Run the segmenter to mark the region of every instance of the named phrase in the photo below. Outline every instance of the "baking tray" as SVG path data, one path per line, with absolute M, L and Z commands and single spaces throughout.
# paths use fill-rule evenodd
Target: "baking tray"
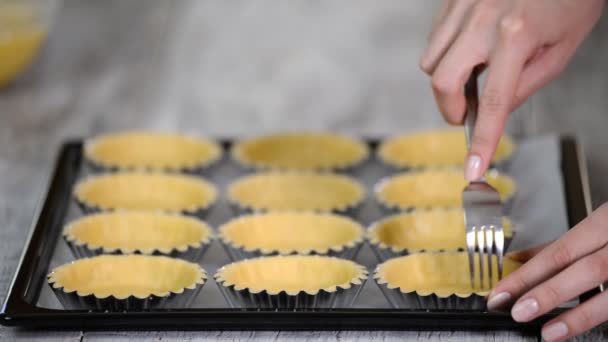
M 61 237 L 61 232 L 66 221 L 81 215 L 71 197 L 73 184 L 90 171 L 83 163 L 83 140 L 68 141 L 62 146 L 46 194 L 37 213 L 25 248 L 0 315 L 0 323 L 4 325 L 38 328 L 93 330 L 141 330 L 145 329 L 204 330 L 335 330 L 339 329 L 364 330 L 519 330 L 537 334 L 541 325 L 565 309 L 557 309 L 532 322 L 523 324 L 514 322 L 508 313 L 494 313 L 478 311 L 454 310 L 391 309 L 373 280 L 368 281 L 359 301 L 363 303 L 350 308 L 320 309 L 312 311 L 286 311 L 230 308 L 211 279 L 191 308 L 170 308 L 132 312 L 101 312 L 82 310 L 63 310 L 46 283 L 46 275 L 50 269 L 73 259 Z M 588 215 L 590 208 L 589 192 L 584 157 L 574 138 L 560 137 L 561 170 L 568 225 L 573 226 Z M 228 181 L 245 172 L 225 158 L 209 178 L 223 189 Z M 217 240 L 201 263 L 209 274 L 213 274 L 217 268 L 230 261 Z M 222 200 L 208 219 L 215 228 L 230 217 L 229 205 Z M 357 260 L 371 271 L 377 262 L 368 246 L 364 246 Z M 376 161 L 370 161 L 366 167 L 369 171 L 355 172 L 355 177 L 365 177 L 365 172 L 372 172 L 377 181 L 385 172 Z M 367 213 L 361 220 L 365 226 L 379 217 L 372 200 L 368 198 Z M 230 148 L 231 140 L 221 142 L 226 152 Z M 378 139 L 368 139 L 371 148 L 376 148 Z M 595 293 L 587 293 L 579 299 L 584 300 Z

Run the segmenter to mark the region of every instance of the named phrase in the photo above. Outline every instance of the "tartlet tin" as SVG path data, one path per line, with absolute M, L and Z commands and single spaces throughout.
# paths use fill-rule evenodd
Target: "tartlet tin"
M 329 213 L 346 216 L 354 218 L 358 217 L 362 207 L 367 198 L 367 192 L 365 186 L 354 178 L 340 174 L 328 172 L 316 173 L 305 171 L 289 171 L 281 172 L 271 171 L 266 174 L 276 174 L 281 175 L 294 174 L 296 175 L 301 174 L 305 175 L 309 174 L 318 175 L 324 175 L 346 177 L 361 189 L 361 198 L 351 204 L 343 205 L 329 210 L 317 209 L 304 209 L 300 210 L 296 209 L 290 209 L 286 210 L 278 209 L 256 208 L 242 203 L 230 195 L 230 189 L 238 182 L 248 177 L 258 175 L 263 175 L 263 173 L 256 174 L 238 178 L 228 185 L 226 199 L 229 205 L 229 206 L 236 216 L 273 212 L 287 212 L 285 211 L 300 212 Z
M 370 247 L 380 262 L 383 262 L 393 258 L 409 255 L 414 253 L 431 252 L 460 252 L 465 250 L 464 248 L 450 249 L 410 249 L 403 247 L 399 247 L 391 246 L 377 239 L 373 234 L 383 223 L 402 215 L 414 215 L 418 212 L 423 212 L 426 210 L 412 210 L 414 211 L 396 213 L 378 220 L 369 225 L 366 234 L 366 239 Z M 511 235 L 504 238 L 504 251 L 507 251 L 516 234 L 516 226 L 509 220 L 512 227 Z M 425 212 L 437 210 L 443 211 L 460 210 L 453 208 L 437 208 L 429 210 Z M 437 230 L 440 231 L 442 227 L 437 227 Z M 504 219 L 509 219 L 505 217 Z
M 169 249 L 162 249 L 156 248 L 152 250 L 143 251 L 139 249 L 127 250 L 120 248 L 107 248 L 103 246 L 92 246 L 85 242 L 79 241 L 76 237 L 69 233 L 70 227 L 82 220 L 90 219 L 95 215 L 100 215 L 99 213 L 82 217 L 69 223 L 64 229 L 63 236 L 64 240 L 74 256 L 77 258 L 83 258 L 92 257 L 105 254 L 115 255 L 132 254 L 155 255 L 162 255 L 174 258 L 182 259 L 195 262 L 200 261 L 210 246 L 213 239 L 213 233 L 210 227 L 203 221 L 198 222 L 206 232 L 201 240 Z M 139 212 L 137 214 L 161 215 L 174 216 L 180 216 L 172 214 L 168 215 L 166 214 Z M 193 217 L 189 219 L 199 220 Z M 121 212 L 113 212 L 119 214 Z
M 138 311 L 171 307 L 189 307 L 200 292 L 207 279 L 207 275 L 205 270 L 197 265 L 200 272 L 200 276 L 197 281 L 189 286 L 181 288 L 181 291 L 169 291 L 164 295 L 150 294 L 144 297 L 140 297 L 132 295 L 125 297 L 110 295 L 103 297 L 99 297 L 92 293 L 88 293 L 82 294 L 76 289 L 67 292 L 63 286 L 55 286 L 57 281 L 53 278 L 56 268 L 47 276 L 48 284 L 63 307 L 67 309 L 82 310 L 82 309 L 89 310 L 118 312 L 123 311 Z M 71 265 L 79 261 L 74 261 L 61 267 Z M 154 256 L 153 258 L 170 258 L 162 256 Z
M 334 135 L 327 133 L 297 132 L 283 134 L 272 134 L 240 141 L 233 145 L 229 153 L 232 160 L 246 172 L 267 172 L 271 171 L 284 172 L 292 172 L 296 171 L 305 172 L 330 172 L 352 174 L 358 172 L 367 161 L 369 161 L 372 154 L 369 146 L 358 139 L 352 137 L 340 135 L 335 135 L 338 139 L 345 138 L 350 139 L 352 144 L 359 144 L 364 150 L 363 154 L 359 159 L 346 163 L 341 163 L 341 165 L 331 166 L 323 166 L 308 168 L 304 168 L 280 166 L 272 166 L 262 162 L 255 162 L 247 160 L 242 155 L 242 148 L 243 144 L 249 144 L 257 140 L 267 138 L 274 138 L 290 136 L 297 136 L 301 137 L 305 136 L 324 135 Z
M 427 210 L 436 209 L 436 208 L 449 210 L 458 207 L 456 206 L 442 206 L 436 205 L 403 207 L 397 204 L 392 204 L 388 203 L 381 198 L 380 194 L 383 188 L 389 182 L 395 177 L 409 172 L 407 171 L 401 173 L 384 177 L 374 184 L 373 189 L 373 194 L 374 200 L 381 209 L 384 215 L 392 215 L 400 213 L 406 213 L 418 210 Z M 512 180 L 514 186 L 512 194 L 502 201 L 502 210 L 503 214 L 508 216 L 511 212 L 514 200 L 517 195 L 517 185 L 514 179 L 508 175 L 500 172 L 495 169 L 490 170 L 487 174 L 497 174 Z M 422 171 L 431 170 L 433 169 L 425 169 Z M 445 169 L 434 169 L 437 170 L 447 170 Z
M 150 212 L 156 212 L 170 214 L 179 214 L 193 216 L 203 220 L 207 217 L 217 203 L 218 199 L 218 189 L 213 183 L 203 178 L 191 176 L 178 176 L 181 177 L 191 177 L 208 185 L 213 189 L 212 199 L 208 203 L 192 208 L 183 209 L 178 211 L 168 210 L 155 210 Z M 122 210 L 122 208 L 105 208 L 88 202 L 78 196 L 78 190 L 80 185 L 84 184 L 90 180 L 100 177 L 106 177 L 120 174 L 119 171 L 118 173 L 94 175 L 88 176 L 81 180 L 74 186 L 73 197 L 77 205 L 85 215 Z M 152 174 L 145 172 L 125 172 L 129 174 L 135 174 L 140 173 L 144 175 Z M 160 173 L 156 172 L 155 174 L 170 176 L 178 175 Z M 146 211 L 142 209 L 138 209 L 136 210 Z
M 451 258 L 457 257 L 461 257 L 464 265 L 468 265 L 466 252 L 423 252 L 388 260 L 377 266 L 373 274 L 373 278 L 388 301 L 393 308 L 424 309 L 455 310 L 487 310 L 486 299 L 491 290 L 487 289 L 476 291 L 466 291 L 461 293 L 449 292 L 437 292 L 430 290 L 423 291 L 418 289 L 410 288 L 404 288 L 392 284 L 384 277 L 386 265 L 416 256 L 430 256 L 434 254 L 444 256 Z M 505 273 L 511 267 L 509 263 L 517 263 L 505 258 Z M 407 269 L 399 268 L 399 274 L 407 274 Z M 465 279 L 469 279 L 468 270 Z M 423 266 L 417 266 L 418 269 Z
M 357 222 L 345 216 L 340 218 L 351 220 L 353 224 L 360 228 L 360 233 L 359 237 L 343 244 L 332 246 L 324 250 L 316 250 L 313 248 L 303 251 L 292 250 L 286 253 L 282 253 L 275 249 L 248 248 L 243 245 L 238 245 L 227 237 L 224 231 L 230 224 L 263 215 L 281 214 L 310 215 L 333 215 L 331 214 L 320 214 L 297 212 L 275 213 L 251 214 L 241 216 L 234 218 L 223 225 L 219 227 L 219 239 L 230 259 L 234 261 L 238 260 L 255 258 L 265 256 L 288 255 L 322 255 L 352 260 L 355 259 L 362 246 L 364 239 L 364 228 Z
M 310 311 L 315 309 L 338 308 L 347 308 L 351 307 L 359 295 L 367 280 L 368 276 L 368 272 L 363 266 L 355 264 L 358 270 L 358 275 L 351 279 L 349 283 L 345 285 L 339 285 L 326 289 L 321 289 L 315 292 L 299 291 L 295 293 L 290 293 L 286 291 L 280 291 L 274 292 L 262 289 L 258 290 L 254 290 L 247 287 L 240 287 L 227 281 L 224 277 L 223 273 L 226 268 L 236 264 L 245 262 L 271 258 L 288 258 L 294 256 L 275 256 L 260 258 L 243 260 L 225 266 L 218 270 L 214 277 L 220 291 L 228 303 L 233 308 L 268 310 Z M 312 257 L 336 259 L 338 258 L 319 256 L 308 256 Z
M 130 172 L 134 171 L 151 172 L 180 173 L 194 175 L 204 175 L 212 173 L 214 168 L 224 157 L 223 149 L 218 143 L 212 140 L 199 137 L 192 137 L 181 134 L 179 136 L 198 140 L 202 143 L 209 145 L 213 151 L 212 155 L 209 159 L 195 165 L 175 167 L 170 166 L 160 167 L 126 167 L 115 165 L 110 165 L 99 160 L 95 160 L 92 156 L 91 149 L 101 140 L 106 139 L 114 134 L 105 134 L 88 139 L 84 143 L 84 157 L 85 163 L 91 171 L 96 173 L 113 172 Z M 132 132 L 126 132 L 120 133 L 125 135 L 130 134 L 156 134 L 165 135 L 165 133 L 151 132 L 143 132 L 136 131 Z
M 463 165 L 455 164 L 447 164 L 442 166 L 434 165 L 398 165 L 393 162 L 386 160 L 380 153 L 382 147 L 387 143 L 395 139 L 401 138 L 407 136 L 404 134 L 391 137 L 384 140 L 380 143 L 374 154 L 374 158 L 382 165 L 387 172 L 392 173 L 438 169 L 449 167 L 464 167 Z M 503 137 L 511 147 L 510 153 L 497 160 L 492 160 L 489 167 L 497 169 L 500 171 L 505 171 L 509 169 L 513 156 L 517 153 L 518 145 L 510 134 L 504 134 Z M 458 131 L 454 129 L 449 128 L 447 129 L 434 131 L 436 133 Z M 464 130 L 461 133 L 464 140 Z M 428 131 L 427 133 L 432 133 L 432 131 Z M 415 134 L 415 132 L 411 132 L 410 134 Z

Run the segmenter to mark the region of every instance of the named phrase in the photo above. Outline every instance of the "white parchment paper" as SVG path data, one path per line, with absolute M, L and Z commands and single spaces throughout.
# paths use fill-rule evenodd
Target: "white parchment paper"
M 564 189 L 560 165 L 560 149 L 558 136 L 553 135 L 541 137 L 530 138 L 519 143 L 517 150 L 506 171 L 511 176 L 517 181 L 517 192 L 510 215 L 511 219 L 517 224 L 516 236 L 509 250 L 514 250 L 526 248 L 545 242 L 559 238 L 568 228 Z

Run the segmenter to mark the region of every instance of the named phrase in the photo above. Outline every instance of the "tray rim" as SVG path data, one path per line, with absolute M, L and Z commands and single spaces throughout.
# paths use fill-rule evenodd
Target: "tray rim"
M 72 163 L 82 163 L 83 138 L 65 141 L 61 146 L 44 194 L 39 203 L 23 251 L 0 312 L 0 325 L 55 329 L 122 330 L 162 329 L 169 330 L 366 330 L 492 330 L 505 329 L 537 333 L 542 325 L 565 310 L 557 309 L 530 323 L 517 323 L 506 313 L 494 313 L 471 311 L 452 311 L 405 309 L 338 309 L 307 311 L 259 311 L 255 309 L 165 309 L 136 312 L 92 312 L 85 310 L 64 310 L 41 308 L 29 303 L 35 302 L 42 283 L 33 294 L 31 288 L 36 266 L 34 262 L 43 263 L 48 270 L 50 255 L 45 262 L 40 250 L 52 255 L 56 243 L 43 250 L 44 237 L 55 234 L 53 241 L 57 241 L 60 232 L 49 231 L 49 220 L 58 209 L 65 210 L 61 216 L 62 220 L 70 200 L 57 204 L 51 197 L 61 195 L 55 190 L 72 186 L 78 175 L 61 174 Z M 581 145 L 572 136 L 560 136 L 561 166 L 569 228 L 573 226 L 588 215 L 592 209 L 586 163 Z M 584 301 L 599 292 L 599 288 L 582 295 L 579 300 Z M 234 139 L 218 139 L 224 149 L 228 149 Z M 381 139 L 362 138 L 373 148 Z

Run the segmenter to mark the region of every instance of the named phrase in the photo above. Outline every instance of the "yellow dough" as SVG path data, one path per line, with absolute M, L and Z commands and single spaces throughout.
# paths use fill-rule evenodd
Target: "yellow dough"
M 419 253 L 388 260 L 377 268 L 374 276 L 380 284 L 387 284 L 390 289 L 399 288 L 402 293 L 416 292 L 420 295 L 435 294 L 440 297 L 447 297 L 454 294 L 464 298 L 474 294 L 485 296 L 491 290 L 488 285 L 488 272 L 484 272 L 485 279 L 483 288 L 479 288 L 479 283 L 476 279 L 475 290 L 471 287 L 468 256 L 465 252 L 450 252 L 440 253 Z M 505 257 L 504 262 L 503 276 L 513 273 L 521 264 Z M 497 284 L 498 276 L 494 271 L 493 276 L 493 284 Z M 479 262 L 474 262 L 477 270 Z M 496 270 L 496 257 L 493 261 Z
M 239 205 L 257 210 L 284 211 L 288 210 L 305 211 L 321 211 L 344 210 L 359 203 L 363 200 L 365 193 L 363 186 L 350 177 L 332 174 L 292 173 L 276 173 L 272 172 L 253 175 L 239 179 L 228 188 L 228 195 L 231 200 Z
M 434 130 L 409 134 L 396 137 L 383 142 L 379 148 L 378 154 L 381 160 L 387 164 L 400 168 L 407 167 L 432 167 L 459 166 L 463 165 L 467 152 L 465 136 L 463 129 L 444 129 L 442 130 Z M 503 136 L 498 145 L 493 161 L 499 162 L 508 158 L 512 155 L 514 148 L 514 143 L 509 137 Z
M 128 255 L 104 255 L 91 258 L 80 259 L 56 268 L 49 275 L 48 282 L 55 288 L 62 288 L 65 293 L 76 291 L 79 296 L 86 296 L 92 294 L 99 298 L 104 298 L 112 296 L 118 299 L 122 299 L 132 296 L 143 298 L 153 295 L 162 297 L 172 293 L 181 293 L 186 289 L 194 289 L 197 284 L 203 284 L 206 278 L 205 271 L 197 264 L 188 262 L 178 259 L 160 256 Z
M 65 237 L 76 244 L 85 245 L 92 250 L 102 247 L 105 254 L 120 251 L 126 254 L 138 251 L 147 255 L 157 251 L 168 254 L 173 250 L 185 251 L 190 247 L 197 248 L 211 240 L 212 231 L 206 223 L 192 217 L 168 214 L 144 212 L 122 212 L 105 213 L 85 216 L 67 225 L 64 231 Z
M 221 268 L 215 276 L 217 282 L 224 287 L 228 287 L 234 285 L 236 290 L 249 289 L 250 292 L 255 293 L 266 291 L 270 294 L 277 294 L 283 291 L 290 295 L 295 295 L 302 291 L 312 295 L 316 294 L 321 290 L 328 292 L 334 292 L 339 288 L 348 289 L 354 284 L 361 284 L 367 277 L 367 273 L 364 267 L 351 261 L 332 257 L 295 255 L 293 256 L 280 256 L 251 259 L 230 264 Z
M 264 136 L 237 144 L 232 152 L 235 159 L 243 164 L 265 169 L 314 170 L 325 170 L 345 168 L 360 162 L 368 156 L 369 150 L 365 144 L 357 140 L 341 135 L 325 133 L 289 133 Z
M 415 208 L 446 207 L 462 207 L 462 191 L 467 184 L 461 170 L 447 169 L 404 173 L 394 176 L 379 184 L 376 189 L 377 200 L 391 207 L 398 207 L 402 209 Z M 491 172 L 486 177 L 487 182 L 498 191 L 503 202 L 512 197 L 515 191 L 515 184 L 512 179 L 499 173 Z
M 207 207 L 214 202 L 217 196 L 217 191 L 212 184 L 200 178 L 178 175 L 173 175 L 158 173 L 152 173 L 124 172 L 92 177 L 84 180 L 75 187 L 75 197 L 84 203 L 104 209 L 117 209 L 176 212 L 185 211 L 194 211 Z
M 319 254 L 325 254 L 331 250 L 340 251 L 346 247 L 353 247 L 362 240 L 363 232 L 362 226 L 350 218 L 329 214 L 303 213 L 281 213 L 275 212 L 271 213 L 242 216 L 229 222 L 220 228 L 220 235 L 223 241 L 234 246 L 243 248 L 248 251 L 260 250 L 265 254 L 276 252 L 283 254 L 289 254 L 295 252 L 302 254 L 306 254 L 313 251 Z
M 221 154 L 221 149 L 216 143 L 203 139 L 174 134 L 146 132 L 126 132 L 105 135 L 95 138 L 87 143 L 85 151 L 85 157 L 99 165 L 110 167 L 116 167 L 120 169 L 139 169 L 172 170 L 190 169 L 206 165 L 220 158 Z
M 416 211 L 409 213 L 395 215 L 382 220 L 373 226 L 368 232 L 368 238 L 372 243 L 384 248 L 390 248 L 394 251 L 406 250 L 413 252 L 424 250 L 428 251 L 439 250 L 454 250 L 466 248 L 465 237 L 464 214 L 462 209 L 435 209 L 426 211 Z M 513 235 L 512 222 L 504 217 L 502 224 L 505 237 L 510 239 Z

